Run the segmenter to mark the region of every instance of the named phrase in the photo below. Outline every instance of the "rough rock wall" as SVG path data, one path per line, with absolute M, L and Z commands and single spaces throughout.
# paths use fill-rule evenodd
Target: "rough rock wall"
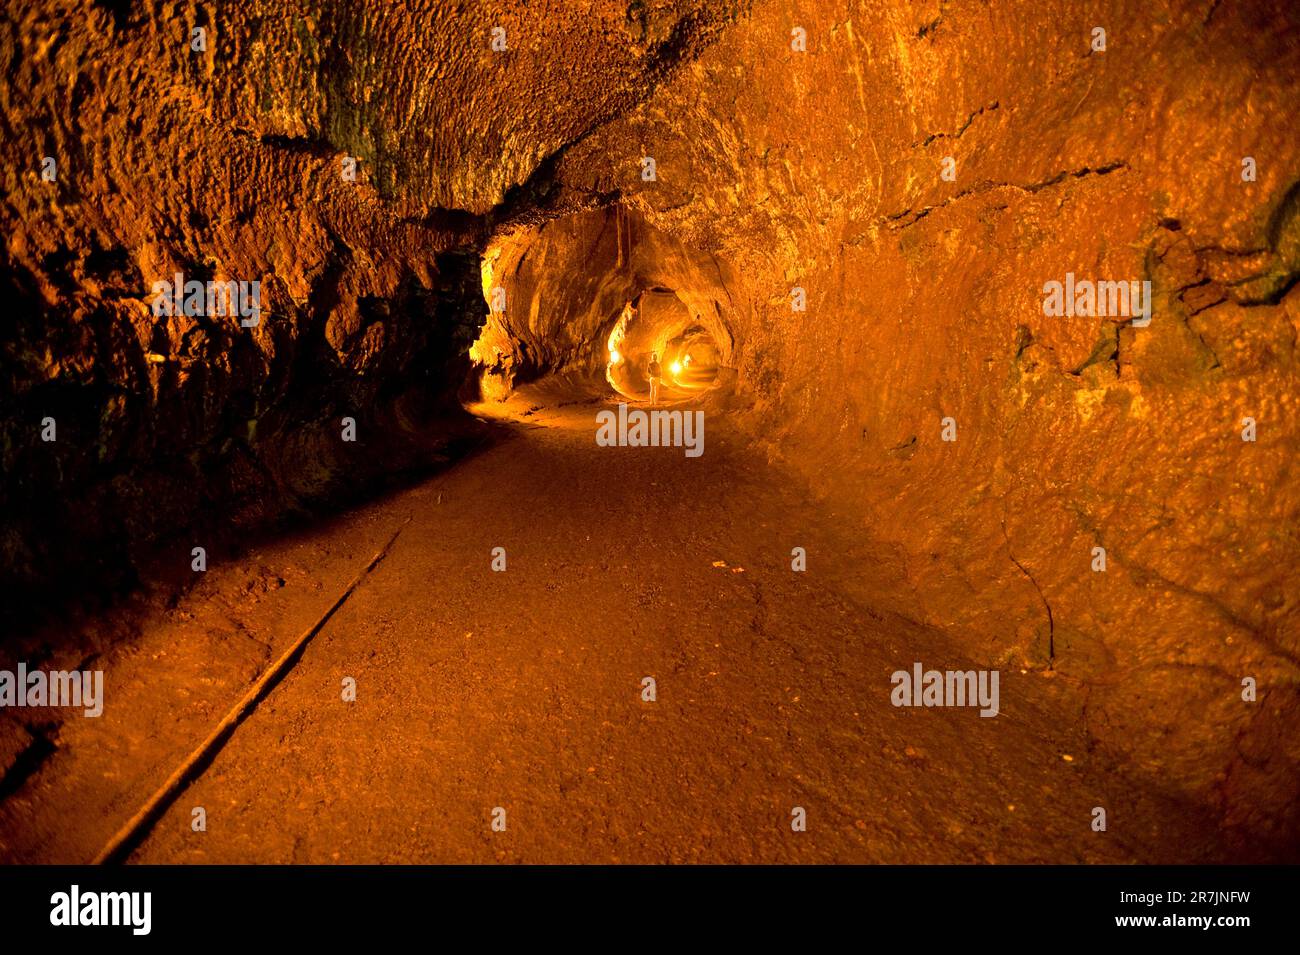
M 1288 0 L 813 2 L 572 4 L 190 3 L 11 5 L 0 31 L 5 293 L 18 306 L 3 325 L 4 569 L 36 581 L 94 540 L 140 534 L 249 487 L 314 486 L 312 462 L 341 453 L 332 431 L 344 407 L 380 417 L 422 381 L 443 397 L 453 388 L 467 330 L 483 319 L 477 256 L 496 234 L 619 202 L 680 243 L 735 270 L 733 292 L 756 306 L 731 328 L 751 432 L 892 547 L 915 593 L 905 611 L 953 629 L 990 662 L 1044 666 L 1089 688 L 1086 718 L 1099 745 L 1135 773 L 1219 805 L 1243 828 L 1270 825 L 1297 778 L 1297 536 L 1295 294 L 1300 149 L 1293 131 L 1300 25 Z M 256 330 L 200 319 L 157 321 L 148 308 L 149 282 L 177 271 L 263 280 L 267 315 Z M 1043 315 L 1043 284 L 1070 273 L 1093 280 L 1151 280 L 1153 321 Z M 53 406 L 62 422 L 57 452 L 38 443 L 39 420 Z M 1259 703 L 1240 701 L 1244 676 L 1259 680 Z M 44 155 L 59 158 L 57 183 L 40 180 Z M 356 183 L 339 176 L 343 156 L 361 159 Z M 206 25 L 208 51 L 192 51 L 188 31 Z M 507 51 L 490 49 L 491 26 L 506 27 Z M 790 311 L 793 286 L 807 290 L 807 312 Z M 284 494 L 268 490 L 258 512 L 282 507 Z M 1095 545 L 1107 548 L 1107 571 L 1091 570 Z M 1256 419 L 1257 441 L 1241 441 L 1242 418 Z M 807 52 L 791 50 L 792 28 L 807 31 Z M 641 179 L 643 156 L 656 159 L 656 181 Z M 1104 53 L 1089 47 L 1096 26 L 1108 34 Z M 1245 156 L 1257 162 L 1255 181 L 1241 179 Z M 948 416 L 958 440 L 940 440 Z
M 473 332 L 474 320 L 441 300 L 460 294 L 454 275 L 473 263 L 459 264 L 445 239 L 380 203 L 370 184 L 343 181 L 329 145 L 302 137 L 312 107 L 290 118 L 281 103 L 252 108 L 252 90 L 276 91 L 284 63 L 265 51 L 286 38 L 247 23 L 214 25 L 201 7 L 48 4 L 13 10 L 0 27 L 5 101 L 0 112 L 5 159 L 1 212 L 7 237 L 2 265 L 9 316 L 3 338 L 5 521 L 0 564 L 15 590 L 48 582 L 55 569 L 124 570 L 130 548 L 191 524 L 197 508 L 221 524 L 264 520 L 339 483 L 363 479 L 381 436 L 400 432 L 396 400 L 423 375 L 439 374 L 457 359 L 447 343 Z M 227 317 L 155 314 L 153 284 L 179 273 L 194 279 L 260 281 L 261 324 L 250 329 Z M 208 24 L 207 54 L 189 48 L 188 23 Z M 340 441 L 342 416 L 356 417 L 362 440 L 353 446 Z M 45 417 L 54 419 L 56 441 L 37 440 Z M 44 179 L 44 156 L 55 160 L 53 181 Z
M 1294 791 L 1300 765 L 1298 678 L 1300 567 L 1295 280 L 1300 271 L 1300 149 L 1290 119 L 1300 78 L 1300 13 L 1288 2 L 949 3 L 764 4 L 641 108 L 566 153 L 557 175 L 620 193 L 653 224 L 735 263 L 764 309 L 746 330 L 740 377 L 758 401 L 754 433 L 837 501 L 862 507 L 864 531 L 895 545 L 915 594 L 911 612 L 957 631 L 990 662 L 1044 666 L 1089 688 L 1085 718 L 1099 746 L 1135 774 L 1219 805 L 1243 830 L 1277 824 L 1278 793 Z M 1077 278 L 1151 281 L 1154 318 L 1144 329 L 1125 317 L 1045 316 L 1044 284 Z M 638 148 L 656 156 L 659 182 L 636 182 Z M 789 50 L 794 25 L 808 30 L 807 53 Z M 791 287 L 807 289 L 807 312 L 791 312 Z M 1242 702 L 1244 677 L 1261 686 L 1259 703 Z M 1108 32 L 1105 52 L 1090 49 L 1095 26 Z M 1095 546 L 1107 549 L 1106 571 L 1093 571 Z M 943 442 L 942 419 L 953 418 L 957 441 Z M 1256 441 L 1242 441 L 1245 417 L 1257 422 Z M 1256 179 L 1244 181 L 1244 158 L 1255 159 Z M 956 160 L 953 182 L 942 178 L 946 156 Z

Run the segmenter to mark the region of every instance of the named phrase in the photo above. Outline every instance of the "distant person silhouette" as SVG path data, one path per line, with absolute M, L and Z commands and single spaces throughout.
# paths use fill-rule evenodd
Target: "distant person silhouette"
M 650 402 L 652 406 L 657 405 L 661 375 L 661 367 L 658 358 L 657 352 L 652 352 L 648 366 L 648 373 L 650 388 Z

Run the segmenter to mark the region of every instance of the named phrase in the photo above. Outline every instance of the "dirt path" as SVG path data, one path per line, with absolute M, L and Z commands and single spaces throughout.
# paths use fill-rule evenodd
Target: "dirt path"
M 0 806 L 0 857 L 25 861 L 86 861 L 205 734 L 267 662 L 321 612 L 384 539 L 410 518 L 392 550 L 131 857 L 137 862 L 968 862 L 1190 860 L 1214 853 L 1196 816 L 1126 786 L 1089 758 L 1072 688 L 1038 673 L 1002 672 L 999 716 L 983 720 L 973 708 L 894 708 L 889 675 L 918 661 L 937 669 L 977 668 L 935 631 L 867 608 L 864 595 L 899 583 L 849 525 L 815 505 L 715 421 L 696 460 L 673 448 L 600 448 L 593 442 L 595 403 L 518 413 L 510 438 L 431 480 L 223 568 L 105 661 L 110 690 L 105 718 L 64 722 L 56 756 Z M 1092 807 L 1108 808 L 1108 832 L 1092 832 Z M 790 570 L 793 546 L 808 549 L 807 572 Z M 791 831 L 792 808 L 807 810 L 807 832 Z M 192 808 L 206 809 L 207 832 L 191 831 Z M 491 570 L 492 548 L 506 548 L 507 571 Z M 657 701 L 640 698 L 646 676 L 656 680 Z M 494 807 L 505 809 L 506 831 L 492 831 Z M 356 680 L 356 702 L 340 698 L 348 677 Z

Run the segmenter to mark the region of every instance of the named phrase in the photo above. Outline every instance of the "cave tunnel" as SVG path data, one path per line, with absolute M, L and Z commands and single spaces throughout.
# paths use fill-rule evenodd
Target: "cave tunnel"
M 1200 863 L 1300 861 L 1300 477 L 1299 370 L 1300 154 L 1293 117 L 1300 72 L 1300 17 L 1290 0 L 695 2 L 416 5 L 328 0 L 197 5 L 10 2 L 0 33 L 3 145 L 0 354 L 0 863 L 287 863 Z
M 651 360 L 658 360 L 664 403 L 702 401 L 719 389 L 735 390 L 733 326 L 749 317 L 746 304 L 730 295 L 726 276 L 735 272 L 713 255 L 692 250 L 621 205 L 614 205 L 553 220 L 538 228 L 524 228 L 492 241 L 483 255 L 481 273 L 488 318 L 470 353 L 478 378 L 476 395 L 486 399 L 506 397 L 516 387 L 559 375 L 595 396 L 610 392 L 632 401 L 648 401 Z

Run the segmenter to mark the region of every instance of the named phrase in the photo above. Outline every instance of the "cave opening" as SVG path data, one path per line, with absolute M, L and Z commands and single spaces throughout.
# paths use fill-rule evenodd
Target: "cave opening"
M 634 400 L 651 400 L 649 381 L 654 376 L 662 381 L 656 395 L 669 402 L 690 399 L 717 386 L 723 360 L 721 350 L 714 335 L 698 315 L 693 314 L 685 303 L 673 290 L 656 287 L 644 291 L 626 305 L 609 333 L 607 344 L 606 380 L 619 395 Z
M 650 225 L 634 211 L 615 205 L 516 230 L 489 241 L 482 258 L 482 287 L 489 315 L 469 352 L 473 365 L 470 401 L 505 401 L 517 388 L 558 384 L 591 397 L 650 402 L 652 378 L 658 378 L 657 403 L 676 404 L 715 399 L 735 391 L 735 329 L 741 306 L 729 290 L 729 268 L 718 256 L 696 250 Z

